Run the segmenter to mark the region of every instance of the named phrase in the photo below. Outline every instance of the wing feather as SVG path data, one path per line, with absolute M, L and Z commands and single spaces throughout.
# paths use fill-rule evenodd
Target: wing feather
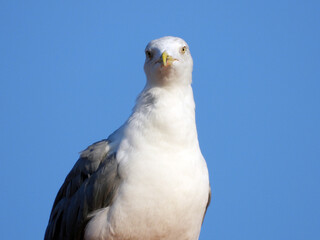
M 202 223 L 203 223 L 207 210 L 210 204 L 212 195 L 211 190 L 210 184 L 209 186 L 208 199 L 205 211 L 203 216 Z
M 58 239 L 83 239 L 85 227 L 90 217 L 90 213 L 101 208 L 109 206 L 112 202 L 117 190 L 120 180 L 118 173 L 118 165 L 115 153 L 110 154 L 109 140 L 103 140 L 93 144 L 81 153 L 80 157 L 66 178 L 58 193 L 54 202 L 48 225 L 45 234 L 45 240 Z

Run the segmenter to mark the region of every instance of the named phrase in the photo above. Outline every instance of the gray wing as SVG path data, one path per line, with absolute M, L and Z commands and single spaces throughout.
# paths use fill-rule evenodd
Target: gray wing
M 98 209 L 109 206 L 112 202 L 120 182 L 120 178 L 118 174 L 118 165 L 115 154 L 109 155 L 109 140 L 103 140 L 93 144 L 81 153 L 80 157 L 66 178 L 58 193 L 54 202 L 44 240 L 59 239 L 69 240 L 74 239 L 83 239 L 85 227 L 90 218 L 90 213 Z
M 212 196 L 211 191 L 211 187 L 209 186 L 208 200 L 207 203 L 205 211 L 203 216 L 202 223 L 203 223 L 206 213 L 211 201 L 211 194 Z

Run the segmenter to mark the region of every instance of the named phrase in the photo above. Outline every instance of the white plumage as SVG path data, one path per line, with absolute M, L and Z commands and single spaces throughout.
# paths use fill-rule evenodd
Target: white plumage
M 88 222 L 84 230 L 84 237 L 88 240 L 102 239 L 109 240 L 151 240 L 155 239 L 176 240 L 195 240 L 199 238 L 200 230 L 206 208 L 210 200 L 210 188 L 207 167 L 199 147 L 195 119 L 195 107 L 191 85 L 193 64 L 188 45 L 182 39 L 174 37 L 164 37 L 150 42 L 146 48 L 145 72 L 147 77 L 147 84 L 138 98 L 132 114 L 125 124 L 110 136 L 104 150 L 107 157 L 116 154 L 116 170 L 120 180 L 112 199 L 107 206 L 96 209 L 88 214 Z

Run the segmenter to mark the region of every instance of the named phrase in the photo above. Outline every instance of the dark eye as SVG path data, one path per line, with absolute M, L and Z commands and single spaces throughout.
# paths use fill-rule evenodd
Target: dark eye
M 183 55 L 187 50 L 187 47 L 185 46 L 183 46 L 180 51 Z
M 151 59 L 152 57 L 152 52 L 148 50 L 146 50 L 145 53 L 147 58 Z

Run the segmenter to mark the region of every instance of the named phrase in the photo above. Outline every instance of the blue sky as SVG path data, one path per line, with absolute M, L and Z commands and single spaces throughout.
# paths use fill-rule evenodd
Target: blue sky
M 130 113 L 136 97 L 146 83 L 143 70 L 145 45 L 152 39 L 168 35 L 179 36 L 188 41 L 194 60 L 193 86 L 196 104 L 196 114 L 200 145 L 208 164 L 213 194 L 213 200 L 207 214 L 200 236 L 200 240 L 223 239 L 269 240 L 296 239 L 320 239 L 320 91 L 320 1 L 232 1 L 99 1 L 0 1 L 0 130 L 1 168 L 0 195 L 0 234 L 2 239 L 42 239 L 55 196 L 65 177 L 77 159 L 79 151 L 95 141 L 105 138 L 123 123 Z

